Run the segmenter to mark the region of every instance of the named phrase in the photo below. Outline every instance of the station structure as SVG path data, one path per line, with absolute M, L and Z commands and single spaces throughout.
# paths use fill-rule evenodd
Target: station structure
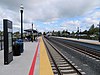
M 0 73 L 2 75 L 54 75 L 52 69 L 49 59 L 46 49 L 45 45 L 43 41 L 42 37 L 38 37 L 38 41 L 36 42 L 25 42 L 24 45 L 25 45 L 24 47 L 25 51 L 22 55 L 18 57 L 14 57 L 13 63 L 12 61 L 8 66 L 3 65 L 0 61 L 0 68 L 1 66 Z M 100 45 L 100 43 L 96 41 L 89 42 L 91 41 L 87 40 L 89 41 L 85 40 L 79 40 L 77 41 L 92 43 L 90 44 L 95 44 Z M 4 61 L 2 58 L 3 58 L 3 49 L 0 53 L 0 59 L 2 59 Z M 63 38 L 61 39 L 66 39 L 75 40 L 77 39 Z M 32 30 L 25 30 L 29 32 Z M 60 37 L 55 37 L 58 38 Z

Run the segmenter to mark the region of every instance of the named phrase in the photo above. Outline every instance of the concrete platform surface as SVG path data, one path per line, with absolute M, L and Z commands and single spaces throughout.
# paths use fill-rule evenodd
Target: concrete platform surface
M 84 39 L 78 39 L 72 38 L 60 37 L 56 37 L 54 38 L 59 38 L 71 40 L 83 42 L 92 44 L 99 45 L 100 45 L 100 42 L 96 40 L 92 40 Z
M 4 59 L 2 58 L 4 58 L 4 54 L 3 50 L 1 51 L 0 52 L 0 75 L 29 75 L 29 73 L 32 63 L 33 59 L 36 49 L 38 42 L 25 42 L 24 45 L 24 53 L 23 53 L 19 56 L 15 56 L 13 57 L 13 61 L 8 65 L 4 65 L 3 61 L 4 63 Z M 39 56 L 38 54 L 35 67 L 35 70 L 34 73 L 35 71 L 34 75 L 39 75 Z

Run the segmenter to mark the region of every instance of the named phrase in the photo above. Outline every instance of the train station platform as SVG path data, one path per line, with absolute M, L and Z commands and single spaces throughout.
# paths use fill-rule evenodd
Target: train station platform
M 42 37 L 40 37 L 39 36 L 38 41 L 30 42 L 24 42 L 24 52 L 19 56 L 15 56 L 13 57 L 13 61 L 8 65 L 4 65 L 4 50 L 0 51 L 0 75 L 54 75 L 52 69 L 48 56 L 46 50 Z M 88 43 L 97 44 L 95 45 L 100 45 L 100 42 L 92 40 L 78 39 L 69 38 L 61 37 L 56 37 L 54 38 L 59 38 L 71 40 L 84 42 Z
M 4 65 L 4 50 L 0 51 L 0 75 L 53 75 L 52 69 L 50 63 L 50 61 L 49 61 L 45 46 L 43 42 L 43 39 L 41 38 L 39 38 L 37 42 L 33 41 L 35 42 L 24 42 L 24 52 L 19 56 L 15 56 L 13 57 L 13 61 L 8 65 Z
M 78 39 L 72 38 L 60 37 L 54 37 L 56 38 L 60 38 L 70 40 L 82 42 L 92 44 L 96 45 L 100 45 L 100 42 L 96 40 L 92 40 L 84 39 Z

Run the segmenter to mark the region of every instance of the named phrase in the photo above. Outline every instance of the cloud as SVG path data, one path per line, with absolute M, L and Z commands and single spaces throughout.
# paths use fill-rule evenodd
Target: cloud
M 54 18 L 62 18 L 67 17 L 68 18 L 82 15 L 86 12 L 92 9 L 97 6 L 98 6 L 99 0 L 94 1 L 92 0 L 93 1 L 89 0 L 88 1 L 86 0 L 76 0 L 78 1 L 74 0 L 69 0 L 71 1 L 67 0 L 42 0 L 40 4 L 40 2 L 36 2 L 36 4 L 34 1 L 33 6 L 32 11 L 31 11 L 33 15 L 33 19 L 36 20 L 46 20 Z
M 21 1 L 17 0 L 9 0 L 11 1 L 7 0 L 0 0 L 0 5 L 1 3 L 3 7 L 4 6 L 9 9 L 11 10 L 18 11 L 19 11 L 19 7 L 21 3 L 23 4 L 25 9 L 24 8 L 26 17 L 30 16 L 29 17 L 33 19 L 31 20 L 46 20 L 54 18 L 70 17 L 73 17 L 78 16 L 83 14 L 89 10 L 97 6 L 98 6 L 98 5 L 100 2 L 99 0 L 94 0 L 96 1 L 92 0 L 87 0 L 89 1 L 85 0 L 23 0 L 25 1 L 19 0 Z
M 86 17 L 82 23 L 84 24 L 84 23 L 88 25 L 86 26 L 91 26 L 93 23 L 96 27 L 99 22 L 97 19 L 87 18 Z
M 0 0 L 0 22 L 1 22 L 3 18 L 7 18 L 13 21 L 14 25 L 19 25 L 19 26 L 16 27 L 20 27 L 20 6 L 22 3 L 24 7 L 24 27 L 25 29 L 29 27 L 32 27 L 30 26 L 33 21 L 37 21 L 38 20 L 42 22 L 43 20 L 44 24 L 51 24 L 53 25 L 60 22 L 55 22 L 56 20 L 59 21 L 58 19 L 69 18 L 77 17 L 78 16 L 82 16 L 86 13 L 97 7 L 100 7 L 100 0 Z M 79 20 L 73 21 L 74 20 L 67 22 L 63 23 L 63 26 L 70 25 L 76 25 L 81 24 Z M 85 21 L 83 22 L 90 23 L 94 23 L 98 22 L 94 19 L 90 19 L 90 20 L 86 18 L 87 19 L 82 20 L 82 22 Z M 100 16 L 99 13 L 100 12 L 96 12 L 95 14 L 94 12 L 94 18 L 98 18 Z M 50 30 L 48 29 L 46 28 L 46 30 Z M 92 15 L 91 16 L 92 18 Z
M 100 11 L 96 11 L 98 12 L 93 13 L 91 17 L 94 19 L 98 19 L 99 18 L 100 20 Z
M 71 20 L 72 21 L 67 21 L 62 24 L 61 26 L 65 27 L 63 26 L 70 26 L 68 25 L 73 26 L 79 26 L 80 25 L 80 21 L 76 20 L 75 21 Z

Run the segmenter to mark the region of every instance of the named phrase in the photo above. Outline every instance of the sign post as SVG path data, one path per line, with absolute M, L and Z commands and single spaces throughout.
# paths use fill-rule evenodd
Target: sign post
M 5 19 L 3 21 L 4 35 L 4 65 L 6 65 L 10 63 L 13 59 L 13 52 L 12 48 L 13 44 L 13 42 L 12 38 L 13 40 L 12 36 L 13 38 L 12 31 L 12 21 Z

